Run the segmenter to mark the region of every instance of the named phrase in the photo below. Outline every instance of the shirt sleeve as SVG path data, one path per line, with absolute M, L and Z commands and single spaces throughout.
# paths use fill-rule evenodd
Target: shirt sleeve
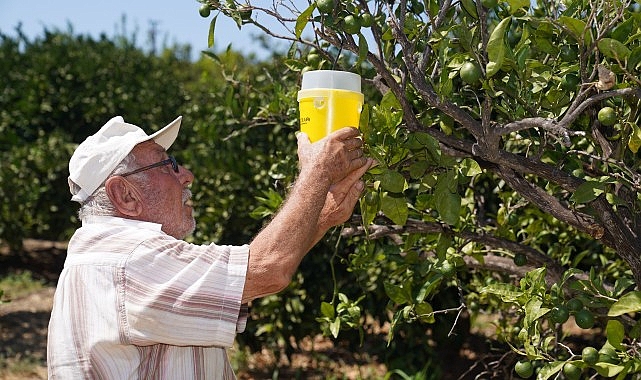
M 249 252 L 249 246 L 194 245 L 165 236 L 145 241 L 133 251 L 120 274 L 121 328 L 123 339 L 127 343 L 138 345 L 165 344 L 183 346 L 189 345 L 231 347 L 237 332 L 244 330 L 247 318 L 247 309 L 241 303 L 247 268 Z

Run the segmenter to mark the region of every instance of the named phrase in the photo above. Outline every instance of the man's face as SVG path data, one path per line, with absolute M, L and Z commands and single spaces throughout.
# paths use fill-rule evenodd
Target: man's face
M 140 188 L 143 201 L 143 212 L 141 216 L 144 220 L 161 224 L 164 232 L 178 239 L 182 239 L 193 232 L 195 228 L 195 223 L 191 201 L 191 193 L 187 187 L 195 180 L 193 174 L 181 165 L 178 174 L 173 170 L 171 165 L 166 165 L 144 171 L 144 175 L 130 179 Z M 137 145 L 133 150 L 137 163 L 140 167 L 166 160 L 168 156 L 163 147 L 151 141 Z

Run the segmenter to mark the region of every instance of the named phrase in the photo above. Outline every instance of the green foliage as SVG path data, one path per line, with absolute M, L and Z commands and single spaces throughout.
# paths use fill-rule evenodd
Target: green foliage
M 173 119 L 187 99 L 182 83 L 185 77 L 181 68 L 185 62 L 171 53 L 159 57 L 147 55 L 126 42 L 121 45 L 103 38 L 97 41 L 81 36 L 45 31 L 44 37 L 31 41 L 23 37 L 13 38 L 0 36 L 0 72 L 4 85 L 0 98 L 0 156 L 3 164 L 0 168 L 0 195 L 4 201 L 0 207 L 0 238 L 15 246 L 20 246 L 23 238 L 27 236 L 58 240 L 68 238 L 76 222 L 67 184 L 67 164 L 75 146 L 114 115 L 123 114 L 129 122 L 151 127 Z
M 40 289 L 43 287 L 43 281 L 35 279 L 30 271 L 23 271 L 21 272 L 12 273 L 0 278 L 0 303 L 9 301 L 23 296 Z
M 638 227 L 641 223 L 638 166 L 640 101 L 641 25 L 637 4 L 625 1 L 593 2 L 578 0 L 551 2 L 521 0 L 447 3 L 428 1 L 335 1 L 333 9 L 318 9 L 318 1 L 299 11 L 285 5 L 272 10 L 250 1 L 255 13 L 291 25 L 291 38 L 300 42 L 289 53 L 298 68 L 329 68 L 319 63 L 319 56 L 339 68 L 362 73 L 367 94 L 361 124 L 368 155 L 380 164 L 366 174 L 368 188 L 357 210 L 362 226 L 347 238 L 351 252 L 341 260 L 363 292 L 352 293 L 350 285 L 334 284 L 345 306 L 357 301 L 362 312 L 390 324 L 388 353 L 404 345 L 416 347 L 440 316 L 457 315 L 468 305 L 477 304 L 484 313 L 498 313 L 496 340 L 507 342 L 516 355 L 524 355 L 537 370 L 539 378 L 590 376 L 636 376 L 641 372 L 637 352 L 639 333 L 636 293 L 629 293 L 641 280 Z M 591 331 L 602 331 L 615 354 L 590 364 L 575 354 L 568 322 Z M 352 325 L 337 318 L 335 304 L 327 303 L 320 317 L 332 336 L 344 334 Z M 367 27 L 345 24 L 359 14 L 372 15 Z M 440 295 L 452 288 L 458 289 L 447 303 L 437 304 Z M 407 356 L 404 365 L 420 369 L 421 359 Z M 314 51 L 312 60 L 298 53 L 308 47 Z M 505 356 L 505 368 L 515 368 L 513 357 Z M 592 346 L 604 346 L 597 338 Z M 221 8 L 238 6 L 235 1 Z

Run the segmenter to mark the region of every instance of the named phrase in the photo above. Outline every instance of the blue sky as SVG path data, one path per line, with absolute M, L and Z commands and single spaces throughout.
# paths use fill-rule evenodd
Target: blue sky
M 158 46 L 164 41 L 190 44 L 194 59 L 200 51 L 206 49 L 210 19 L 202 18 L 198 13 L 199 3 L 195 0 L 111 0 L 104 2 L 95 2 L 84 0 L 0 0 L 0 32 L 15 36 L 15 27 L 21 22 L 23 32 L 31 38 L 43 35 L 43 28 L 67 30 L 70 24 L 73 28 L 74 34 L 87 34 L 96 37 L 103 33 L 110 37 L 120 34 L 123 15 L 126 15 L 126 30 L 128 35 L 136 31 L 138 45 L 145 48 L 149 47 L 147 34 L 154 22 L 158 31 Z M 266 57 L 267 53 L 255 39 L 260 32 L 252 25 L 244 26 L 240 32 L 233 20 L 220 16 L 217 21 L 214 48 L 217 52 L 223 50 L 232 42 L 233 49 L 245 53 L 254 53 L 259 57 Z

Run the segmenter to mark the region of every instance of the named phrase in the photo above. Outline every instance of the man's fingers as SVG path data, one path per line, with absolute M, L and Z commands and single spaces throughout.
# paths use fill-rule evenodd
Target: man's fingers
M 360 179 L 370 167 L 372 167 L 375 161 L 370 158 L 361 157 L 361 158 L 352 161 L 354 163 L 354 169 L 351 170 L 349 174 L 339 181 L 332 186 L 340 187 L 342 186 L 346 188 L 353 185 L 356 181 Z
M 360 132 L 357 128 L 351 127 L 344 127 L 346 128 L 341 128 L 334 132 L 333 133 L 336 137 L 338 140 L 343 141 L 353 138 L 357 136 L 360 136 Z

